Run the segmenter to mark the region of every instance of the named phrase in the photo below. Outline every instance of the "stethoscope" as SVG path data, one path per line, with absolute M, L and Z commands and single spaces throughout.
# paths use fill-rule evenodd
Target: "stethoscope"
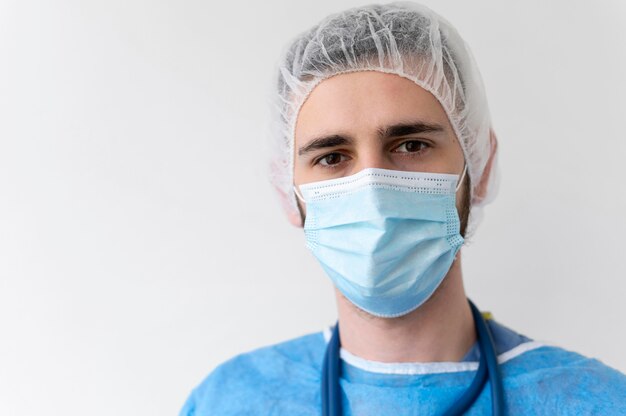
M 492 402 L 492 414 L 499 416 L 504 415 L 504 396 L 493 339 L 490 331 L 482 315 L 473 303 L 468 299 L 474 320 L 480 352 L 479 368 L 470 386 L 464 393 L 443 415 L 447 416 L 463 414 L 476 400 L 489 377 L 490 382 Z M 321 394 L 322 398 L 322 416 L 342 416 L 341 397 L 341 392 L 339 383 L 340 363 L 339 353 L 340 345 L 338 322 L 334 328 L 331 338 L 326 350 L 322 370 Z

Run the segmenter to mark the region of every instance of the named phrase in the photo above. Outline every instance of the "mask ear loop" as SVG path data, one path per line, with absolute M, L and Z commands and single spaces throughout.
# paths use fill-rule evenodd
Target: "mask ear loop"
M 295 185 L 293 185 L 293 189 L 296 196 L 302 203 L 306 204 L 306 200 L 304 199 L 297 186 Z
M 464 167 L 459 181 L 457 184 L 455 191 L 455 194 L 459 190 L 463 182 L 466 175 L 467 169 L 467 165 L 468 164 L 464 163 Z M 454 261 L 457 261 L 460 250 L 455 254 L 454 259 Z
M 464 163 L 464 167 L 459 181 L 456 187 L 455 192 L 456 194 L 460 188 L 466 175 L 467 169 L 467 165 L 468 164 Z

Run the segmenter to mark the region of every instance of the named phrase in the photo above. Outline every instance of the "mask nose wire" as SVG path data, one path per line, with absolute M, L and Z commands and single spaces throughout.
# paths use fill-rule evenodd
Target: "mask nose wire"
M 456 193 L 460 188 L 466 175 L 467 169 L 467 165 L 464 161 L 464 166 L 463 171 L 460 178 L 455 190 Z
M 463 182 L 467 172 L 467 165 L 468 164 L 464 163 L 464 167 L 460 178 L 455 190 L 455 192 L 458 192 Z M 295 184 L 292 186 L 296 196 L 301 202 L 306 204 L 306 200 L 305 200 L 297 186 Z

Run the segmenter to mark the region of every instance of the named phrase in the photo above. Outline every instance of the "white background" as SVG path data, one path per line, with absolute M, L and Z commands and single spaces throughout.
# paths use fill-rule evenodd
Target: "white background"
M 0 415 L 176 415 L 191 389 L 218 364 L 237 353 L 309 333 L 333 323 L 336 317 L 332 286 L 305 247 L 301 231 L 288 225 L 266 178 L 268 105 L 275 61 L 287 41 L 328 14 L 362 2 L 352 1 L 260 1 L 238 2 L 117 0 L 97 1 L 36 1 L 0 0 Z M 464 249 L 465 282 L 469 296 L 501 322 L 531 337 L 595 357 L 626 372 L 626 268 L 624 264 L 626 225 L 626 139 L 623 127 L 626 116 L 626 5 L 616 0 L 600 2 L 578 1 L 429 1 L 425 2 L 453 23 L 472 47 L 486 85 L 495 127 L 500 140 L 501 188 L 471 246 Z

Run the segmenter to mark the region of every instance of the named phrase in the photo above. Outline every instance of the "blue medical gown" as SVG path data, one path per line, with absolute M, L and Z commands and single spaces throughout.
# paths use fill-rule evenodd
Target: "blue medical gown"
M 321 414 L 321 368 L 329 331 L 312 334 L 236 356 L 217 367 L 199 386 L 194 389 L 181 410 L 180 416 L 237 415 L 292 416 Z M 557 347 L 540 344 L 507 328 L 493 320 L 487 320 L 493 334 L 503 379 L 506 406 L 509 415 L 626 415 L 626 376 L 596 360 Z M 356 357 L 342 349 L 341 374 L 342 403 L 344 415 L 371 416 L 437 415 L 446 410 L 469 386 L 476 372 L 480 351 L 476 343 L 459 363 L 377 363 Z M 466 415 L 491 415 L 490 387 L 488 381 L 480 395 Z

